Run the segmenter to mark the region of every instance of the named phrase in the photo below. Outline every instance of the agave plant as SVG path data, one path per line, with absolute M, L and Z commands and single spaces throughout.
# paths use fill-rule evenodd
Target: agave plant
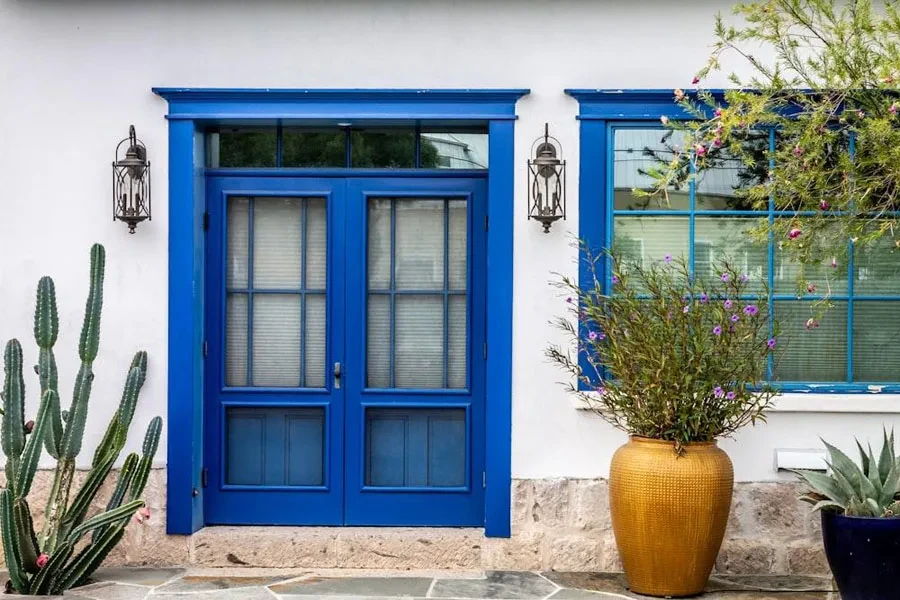
M 825 442 L 829 455 L 828 465 L 830 474 L 808 471 L 796 471 L 813 489 L 800 499 L 813 505 L 813 510 L 831 510 L 848 516 L 867 517 L 900 517 L 900 456 L 894 455 L 894 434 L 885 430 L 882 448 L 877 459 L 869 444 L 867 450 L 857 441 L 861 464 L 857 464 L 839 449 Z
M 153 418 L 147 430 L 141 455 L 132 452 L 126 458 L 105 511 L 89 517 L 89 509 L 123 449 L 138 397 L 146 377 L 147 353 L 139 351 L 132 360 L 121 401 L 93 458 L 91 468 L 81 488 L 70 501 L 76 459 L 81 450 L 93 378 L 93 362 L 98 352 L 105 260 L 105 249 L 97 243 L 91 249 L 90 286 L 78 351 L 81 363 L 75 382 L 72 400 L 68 410 L 61 411 L 56 363 L 53 350 L 59 329 L 54 283 L 50 277 L 41 278 L 38 285 L 33 333 L 40 353 L 35 369 L 40 382 L 40 403 L 35 421 L 24 422 L 25 394 L 22 347 L 17 339 L 10 340 L 5 349 L 0 439 L 6 460 L 7 489 L 0 491 L 0 525 L 3 551 L 9 575 L 6 590 L 29 595 L 57 594 L 85 582 L 122 538 L 126 526 L 137 511 L 146 509 L 141 498 L 158 444 L 162 425 L 160 417 Z M 58 462 L 46 506 L 44 527 L 39 537 L 35 532 L 28 497 L 43 447 Z

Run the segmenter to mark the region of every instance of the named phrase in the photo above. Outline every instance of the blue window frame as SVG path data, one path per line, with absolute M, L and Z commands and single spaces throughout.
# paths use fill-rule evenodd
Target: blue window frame
M 743 205 L 732 192 L 736 184 L 736 167 L 725 159 L 717 168 L 698 175 L 683 189 L 674 191 L 667 206 L 639 204 L 630 192 L 642 184 L 641 171 L 677 143 L 660 123 L 660 118 L 690 118 L 672 100 L 671 90 L 566 90 L 580 102 L 581 165 L 580 170 L 579 235 L 595 253 L 615 242 L 625 251 L 650 261 L 681 252 L 696 272 L 708 270 L 721 256 L 737 259 L 751 277 L 768 283 L 768 314 L 780 323 L 784 354 L 776 369 L 770 357 L 768 377 L 784 391 L 895 393 L 900 390 L 895 373 L 900 372 L 900 360 L 892 349 L 900 335 L 900 326 L 886 316 L 900 308 L 900 270 L 890 266 L 893 247 L 862 252 L 850 248 L 851 261 L 843 276 L 834 278 L 827 271 L 813 275 L 819 291 L 830 285 L 833 307 L 811 333 L 804 330 L 811 303 L 824 297 L 811 292 L 797 298 L 794 264 L 783 257 L 771 235 L 767 243 L 754 244 L 742 233 L 758 218 L 770 222 L 793 214 L 775 210 L 774 198 L 770 198 L 767 211 Z M 763 156 L 775 149 L 776 133 L 761 130 L 759 140 Z M 582 283 L 591 281 L 586 271 L 581 272 Z M 609 276 L 604 273 L 605 285 L 609 291 Z
M 343 122 L 395 125 L 399 123 L 427 123 L 437 131 L 486 124 L 490 141 L 488 149 L 487 211 L 491 226 L 486 242 L 486 302 L 491 314 L 485 326 L 487 357 L 485 363 L 485 395 L 491 399 L 485 409 L 485 429 L 491 432 L 484 455 L 484 524 L 487 537 L 508 537 L 510 533 L 511 449 L 511 395 L 514 150 L 515 104 L 529 90 L 346 90 L 159 88 L 152 90 L 168 102 L 169 138 L 169 263 L 168 439 L 167 533 L 188 535 L 205 525 L 203 475 L 204 456 L 203 429 L 204 349 L 206 312 L 204 293 L 206 268 L 204 222 L 206 187 L 204 130 L 221 125 L 266 126 L 313 122 L 331 127 Z M 346 168 L 321 168 L 322 176 L 348 175 Z M 281 169 L 282 176 L 311 175 L 310 169 Z M 297 420 L 315 428 L 316 414 L 297 414 Z M 264 424 L 247 424 L 245 431 L 260 431 Z M 360 432 L 364 429 L 365 417 L 360 414 Z

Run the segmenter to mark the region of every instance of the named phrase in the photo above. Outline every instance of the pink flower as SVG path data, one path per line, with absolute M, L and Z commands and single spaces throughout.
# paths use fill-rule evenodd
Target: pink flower
M 700 83 L 700 79 L 698 76 L 694 76 L 694 77 L 692 80 L 692 84 L 695 85 Z
M 865 113 L 863 110 L 859 109 L 856 114 L 857 114 L 858 118 L 861 119 L 865 118 Z
M 773 350 L 776 346 L 776 340 L 775 338 L 771 338 L 767 341 L 767 345 L 770 350 Z
M 597 332 L 591 331 L 588 335 L 589 340 L 593 341 L 597 339 L 598 335 Z
M 898 111 L 898 104 L 899 103 L 896 102 L 892 103 L 888 110 L 891 115 L 896 115 Z
M 134 520 L 139 523 L 142 523 L 150 518 L 151 514 L 149 508 L 143 507 L 136 512 L 134 516 Z
M 799 145 L 795 145 L 795 146 L 792 151 L 794 156 L 798 158 L 803 155 L 804 151 Z
M 678 88 L 674 90 L 674 94 L 675 98 L 679 101 L 683 100 L 685 96 L 685 92 L 682 89 Z
M 24 430 L 26 434 L 30 434 L 33 430 L 36 423 L 32 420 L 30 420 L 24 424 Z
M 599 395 L 603 395 L 606 394 L 606 389 L 602 386 L 598 386 L 600 387 L 597 387 L 596 391 Z
M 566 300 L 567 303 L 571 304 L 573 301 L 574 300 L 570 297 L 567 297 Z
M 38 568 L 43 568 L 47 563 L 49 559 L 48 554 L 44 553 L 40 553 L 36 560 L 36 564 Z
M 788 236 L 791 239 L 795 239 L 801 236 L 802 231 L 798 228 L 794 228 L 789 231 Z
M 816 289 L 817 289 L 816 285 L 812 283 L 808 283 L 807 288 L 807 292 L 810 293 L 815 293 Z
M 671 254 L 666 254 L 664 257 L 664 261 L 667 263 L 671 263 L 672 262 L 672 258 Z
M 151 516 L 151 511 L 146 507 L 142 507 L 139 512 L 140 512 L 144 519 L 149 519 Z
M 689 312 L 689 307 L 690 306 L 686 305 L 683 308 L 683 313 L 685 313 L 685 314 Z
M 706 148 L 701 144 L 697 144 L 695 147 L 696 154 L 699 156 L 704 156 L 706 152 Z
M 668 117 L 666 116 L 662 116 L 661 115 L 660 120 L 663 125 L 668 125 L 670 121 Z
M 831 265 L 832 268 L 837 268 L 837 263 L 836 258 L 832 258 Z
M 811 319 L 808 319 L 805 325 L 806 329 L 809 330 L 813 328 L 817 328 L 819 325 L 818 321 L 813 318 L 809 318 Z
M 824 199 L 820 201 L 819 206 L 821 210 L 825 211 L 829 210 L 830 206 L 830 204 Z
M 714 138 L 713 143 L 712 143 L 714 147 L 720 147 L 722 146 L 722 142 L 720 138 L 718 136 Z
M 722 112 L 721 108 L 716 108 L 714 111 L 714 116 L 717 117 L 721 117 L 722 113 Z

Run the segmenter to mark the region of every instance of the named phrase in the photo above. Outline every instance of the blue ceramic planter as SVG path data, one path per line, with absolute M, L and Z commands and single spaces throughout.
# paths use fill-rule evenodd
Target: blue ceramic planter
M 900 596 L 900 518 L 876 518 L 852 517 L 822 512 L 822 524 L 825 552 L 841 595 L 842 600 L 898 600 Z

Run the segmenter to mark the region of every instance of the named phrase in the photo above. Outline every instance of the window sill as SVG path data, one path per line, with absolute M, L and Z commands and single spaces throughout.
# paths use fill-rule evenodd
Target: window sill
M 794 393 L 781 394 L 774 400 L 774 406 L 770 412 L 775 413 L 844 413 L 867 414 L 900 414 L 900 394 L 888 394 L 866 393 L 851 394 L 829 393 Z M 572 396 L 575 409 L 581 410 L 590 410 L 592 405 Z

